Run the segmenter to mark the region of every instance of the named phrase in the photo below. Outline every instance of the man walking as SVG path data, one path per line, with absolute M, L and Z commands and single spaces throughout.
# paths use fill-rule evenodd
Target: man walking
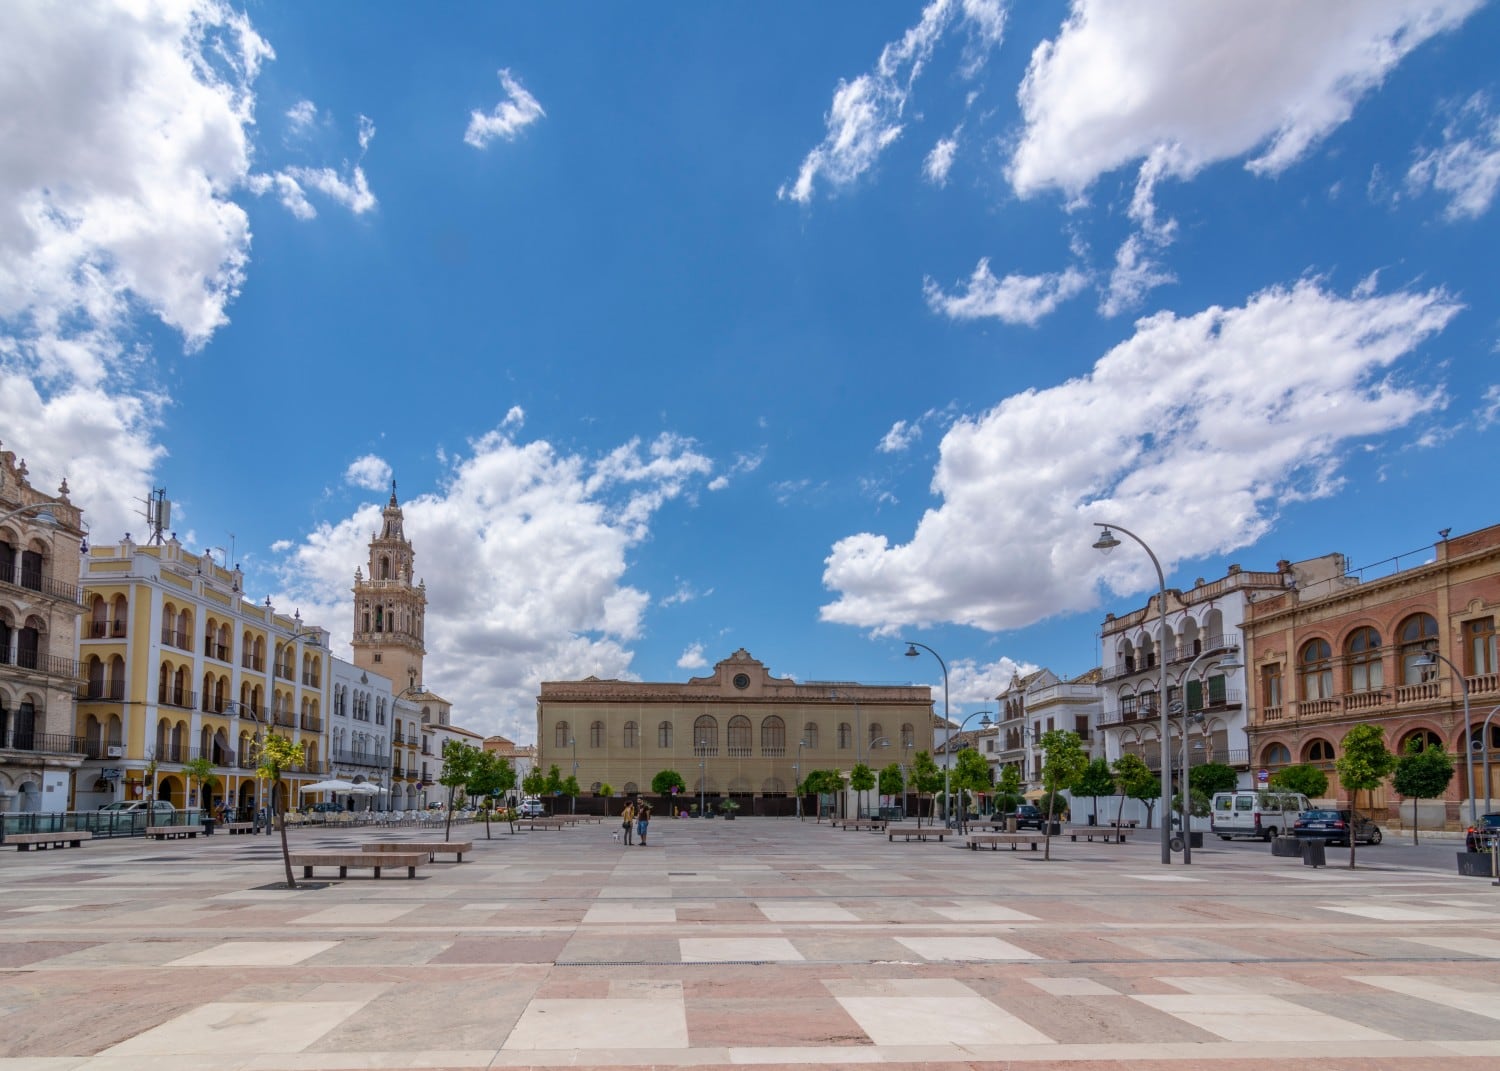
M 642 801 L 639 806 L 636 813 L 637 831 L 639 835 L 639 846 L 647 846 L 648 827 L 651 811 L 648 804 Z
M 634 818 L 636 813 L 631 803 L 627 802 L 622 813 L 623 825 L 623 842 L 626 846 L 632 844 Z

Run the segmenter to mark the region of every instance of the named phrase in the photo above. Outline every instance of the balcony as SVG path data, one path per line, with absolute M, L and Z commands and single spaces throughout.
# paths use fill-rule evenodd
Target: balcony
M 104 740 L 90 741 L 85 739 L 83 746 L 83 752 L 88 759 L 98 759 L 119 760 L 125 757 L 126 751 L 122 741 L 114 740 Z
M 0 736 L 0 749 L 37 754 L 54 754 L 58 755 L 85 754 L 84 738 L 63 734 L 41 733 L 19 728 L 7 728 Z
M 204 652 L 205 656 L 226 663 L 230 661 L 230 648 L 226 646 L 215 643 L 211 637 L 205 637 Z
M 273 712 L 271 723 L 276 727 L 291 728 L 296 728 L 296 717 L 293 711 L 286 710 Z
M 120 702 L 124 700 L 125 689 L 123 681 L 100 681 L 89 683 L 79 688 L 77 696 L 79 700 L 102 702 Z
M 93 621 L 89 623 L 87 639 L 117 639 L 126 637 L 126 624 L 124 619 L 112 622 L 103 622 Z
M 33 650 L 21 649 L 13 653 L 7 649 L 0 649 L 0 665 L 10 665 L 22 670 L 48 677 L 76 681 L 81 679 L 80 663 L 72 659 L 45 654 Z
M 693 756 L 698 758 L 717 757 L 719 750 L 716 745 L 710 745 L 706 746 L 698 746 L 693 749 Z M 427 749 L 424 748 L 424 754 Z
M 274 668 L 274 674 L 276 678 L 290 682 L 295 683 L 296 679 L 294 667 L 277 664 Z
M 322 732 L 322 726 L 321 719 L 315 716 L 305 714 L 300 717 L 300 726 L 304 731 L 315 732 Z
M 165 627 L 161 631 L 160 638 L 163 645 L 190 652 L 192 650 L 190 638 L 188 634 Z
M 382 769 L 388 768 L 389 756 L 368 753 L 334 749 L 331 754 L 332 761 L 339 764 L 352 765 Z
M 781 758 L 785 756 L 786 750 L 784 746 L 772 745 L 774 746 L 763 746 L 761 749 L 761 756 L 767 758 Z
M 241 658 L 241 667 L 256 672 L 264 672 L 265 666 L 264 658 L 247 655 Z
M 159 689 L 157 704 L 191 711 L 197 707 L 197 697 L 196 692 L 173 689 Z
M 309 672 L 303 674 L 301 682 L 303 686 L 312 687 L 320 687 L 320 675 Z
M 160 763 L 182 763 L 189 750 L 178 744 L 165 742 L 158 744 L 150 757 Z
M 49 599 L 77 606 L 82 606 L 81 589 L 76 585 L 64 583 L 33 568 L 26 568 L 18 561 L 8 568 L 0 567 L 0 585 L 15 587 Z

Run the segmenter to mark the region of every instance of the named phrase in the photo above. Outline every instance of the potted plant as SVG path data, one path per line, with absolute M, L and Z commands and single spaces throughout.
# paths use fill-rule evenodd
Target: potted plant
M 720 803 L 720 811 L 723 817 L 727 820 L 733 820 L 735 817 L 735 813 L 739 808 L 739 804 L 733 800 L 726 800 Z

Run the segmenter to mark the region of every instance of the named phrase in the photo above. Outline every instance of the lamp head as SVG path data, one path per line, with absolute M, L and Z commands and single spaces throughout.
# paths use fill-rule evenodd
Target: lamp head
M 1241 670 L 1245 668 L 1243 661 L 1240 657 L 1238 649 L 1234 648 L 1218 663 L 1218 667 L 1221 671 L 1230 672 Z
M 1109 527 L 1101 525 L 1102 531 L 1096 542 L 1092 544 L 1093 548 L 1107 554 L 1120 545 L 1120 541 L 1114 535 Z
M 1417 656 L 1414 662 L 1415 666 L 1430 667 L 1437 665 L 1438 660 L 1434 652 L 1430 651 L 1426 651 Z
M 988 713 L 985 713 L 980 720 L 980 725 L 986 728 L 994 724 Z
M 914 645 L 909 643 L 907 651 L 905 653 L 905 657 L 918 657 L 919 653 Z

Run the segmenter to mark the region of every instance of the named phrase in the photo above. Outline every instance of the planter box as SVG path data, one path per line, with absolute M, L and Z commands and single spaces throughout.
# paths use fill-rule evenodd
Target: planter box
M 1302 841 L 1296 837 L 1284 836 L 1279 836 L 1271 839 L 1272 855 L 1280 857 L 1300 857 L 1302 853 Z
M 1493 863 L 1491 853 L 1487 852 L 1475 852 L 1461 851 L 1456 853 L 1457 871 L 1460 876 L 1468 876 L 1490 878 L 1493 874 Z

